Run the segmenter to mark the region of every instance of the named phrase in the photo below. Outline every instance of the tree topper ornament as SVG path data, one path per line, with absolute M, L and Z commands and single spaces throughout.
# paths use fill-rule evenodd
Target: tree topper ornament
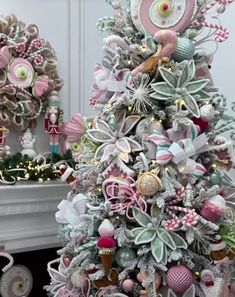
M 166 29 L 172 30 L 176 32 L 182 32 L 190 25 L 192 17 L 194 13 L 195 5 L 195 1 L 193 0 L 190 1 L 184 0 L 132 0 L 131 5 L 132 19 L 134 24 L 138 30 L 145 34 L 148 33 L 154 35 L 157 31 L 161 30 Z

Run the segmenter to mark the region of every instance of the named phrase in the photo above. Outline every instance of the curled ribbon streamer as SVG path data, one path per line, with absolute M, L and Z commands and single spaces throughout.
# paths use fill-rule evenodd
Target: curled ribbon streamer
M 12 256 L 5 252 L 0 252 L 0 257 L 4 257 L 8 259 L 9 260 L 9 264 L 8 264 L 3 268 L 2 269 L 3 272 L 5 272 L 13 266 L 14 261 Z
M 110 208 L 112 212 L 122 213 L 124 212 L 128 219 L 133 219 L 133 216 L 130 216 L 131 208 L 135 206 L 139 207 L 140 211 L 144 214 L 147 210 L 147 205 L 146 201 L 142 198 L 136 190 L 136 184 L 135 180 L 130 177 L 127 177 L 126 180 L 120 180 L 113 178 L 108 179 L 104 181 L 103 186 L 102 184 L 103 191 L 106 201 L 111 202 Z
M 183 134 L 181 133 L 175 133 L 170 130 L 168 136 L 158 131 L 157 131 L 152 135 L 147 138 L 157 146 L 156 159 L 157 163 L 162 164 L 166 164 L 171 161 L 177 165 L 179 172 L 186 174 L 191 174 L 197 178 L 204 175 L 206 171 L 205 167 L 191 158 L 200 153 L 208 150 L 207 137 L 205 133 L 198 135 L 199 132 L 197 126 L 193 125 L 192 127 L 186 129 Z M 186 136 L 188 138 L 181 138 Z

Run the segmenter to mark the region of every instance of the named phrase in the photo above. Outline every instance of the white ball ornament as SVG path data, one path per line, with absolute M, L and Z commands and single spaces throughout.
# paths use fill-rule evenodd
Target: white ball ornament
M 208 122 L 212 122 L 215 118 L 216 114 L 216 111 L 212 104 L 205 104 L 207 105 L 203 105 L 200 109 L 201 119 Z

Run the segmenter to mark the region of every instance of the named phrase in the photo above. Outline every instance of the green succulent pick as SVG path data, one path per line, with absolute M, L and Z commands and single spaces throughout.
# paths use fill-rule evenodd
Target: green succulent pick
M 198 105 L 196 101 L 197 99 L 201 100 L 205 100 L 211 97 L 209 95 L 204 89 L 209 82 L 209 79 L 195 79 L 195 74 L 196 70 L 195 65 L 193 59 L 187 63 L 187 64 L 182 71 L 182 76 L 177 76 L 169 70 L 163 67 L 160 67 L 159 70 L 164 81 L 153 84 L 152 83 L 152 87 L 155 92 L 150 95 L 153 99 L 164 101 L 172 100 L 176 100 L 180 99 L 182 105 L 184 105 L 190 113 L 194 116 L 198 118 L 200 117 L 200 111 Z
M 135 219 L 141 227 L 138 227 L 131 230 L 133 235 L 133 240 L 135 245 L 146 244 L 151 243 L 151 252 L 157 263 L 161 263 L 165 265 L 167 264 L 168 254 L 168 249 L 175 250 L 179 248 L 187 249 L 187 244 L 182 237 L 175 233 L 176 232 L 167 231 L 163 228 L 157 228 L 154 223 L 156 219 L 159 214 L 159 208 L 154 204 L 151 209 L 151 216 L 145 213 L 142 213 L 138 208 L 134 207 L 132 208 L 134 217 Z

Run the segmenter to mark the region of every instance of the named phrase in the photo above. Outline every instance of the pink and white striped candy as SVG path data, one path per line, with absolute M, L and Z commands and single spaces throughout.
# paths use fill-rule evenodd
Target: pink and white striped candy
M 206 169 L 202 164 L 198 163 L 197 163 L 196 167 L 193 173 L 193 177 L 195 177 L 197 179 L 201 177 L 205 174 L 207 170 Z
M 168 163 L 172 160 L 173 156 L 166 148 L 159 147 L 157 148 L 156 159 L 157 163 L 163 165 Z
M 189 138 L 193 140 L 199 135 L 200 131 L 200 127 L 197 125 L 192 124 L 192 125 L 185 129 L 183 133 L 184 137 L 185 138 Z

